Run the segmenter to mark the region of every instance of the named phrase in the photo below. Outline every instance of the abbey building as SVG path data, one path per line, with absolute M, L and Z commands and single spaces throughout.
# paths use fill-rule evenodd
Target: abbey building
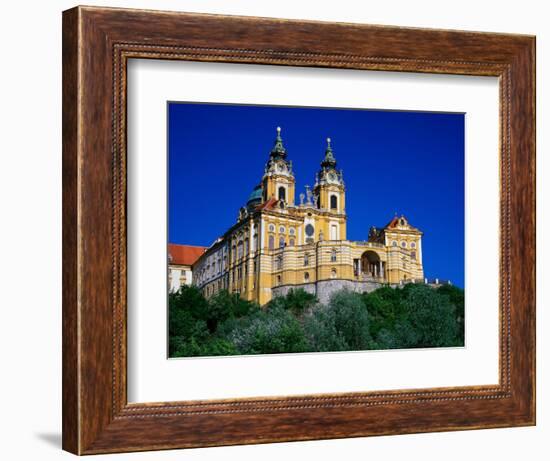
M 223 289 L 239 293 L 243 298 L 265 304 L 277 295 L 282 295 L 292 288 L 302 288 L 317 295 L 322 302 L 329 298 L 331 292 L 345 287 L 355 291 L 370 291 L 384 284 L 393 284 L 423 279 L 421 232 L 410 224 L 404 216 L 394 216 L 385 227 L 365 229 L 365 241 L 351 241 L 347 239 L 346 189 L 342 170 L 338 169 L 337 162 L 329 140 L 312 188 L 306 186 L 305 193 L 300 193 L 297 200 L 294 172 L 281 136 L 281 131 L 278 127 L 275 142 L 269 155 L 261 182 L 254 188 L 245 205 L 239 210 L 237 221 L 204 252 L 192 266 L 192 281 L 208 297 Z M 361 191 L 348 191 L 352 194 Z

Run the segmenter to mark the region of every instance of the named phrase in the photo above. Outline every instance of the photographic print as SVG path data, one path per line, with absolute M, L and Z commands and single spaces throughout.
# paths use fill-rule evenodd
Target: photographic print
M 465 334 L 464 291 L 464 114 L 405 111 L 175 102 L 168 102 L 168 225 L 167 270 L 169 323 L 168 354 L 171 358 L 448 347 L 463 347 Z

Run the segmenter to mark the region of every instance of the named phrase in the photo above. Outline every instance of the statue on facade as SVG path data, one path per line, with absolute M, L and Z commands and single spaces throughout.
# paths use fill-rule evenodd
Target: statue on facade
M 306 192 L 307 200 L 306 204 L 308 205 L 312 205 L 312 194 L 313 196 L 311 189 L 309 185 L 307 185 L 305 186 Z

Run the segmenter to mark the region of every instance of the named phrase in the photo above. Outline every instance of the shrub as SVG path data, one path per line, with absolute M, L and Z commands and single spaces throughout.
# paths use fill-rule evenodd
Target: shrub
M 269 303 L 268 307 L 279 307 L 286 310 L 290 310 L 294 314 L 298 316 L 303 314 L 306 311 L 312 308 L 318 301 L 315 295 L 311 294 L 300 288 L 301 289 L 290 289 L 286 296 L 280 296 L 276 297 Z
M 399 322 L 397 330 L 402 339 L 403 347 L 438 347 L 459 345 L 458 336 L 458 327 L 454 305 L 450 301 L 448 296 L 442 295 L 436 290 L 420 284 L 408 290 L 407 296 L 403 301 L 406 312 L 405 318 Z
M 285 296 L 275 298 L 263 308 L 254 303 L 241 299 L 239 295 L 221 291 L 207 301 L 196 287 L 182 287 L 179 292 L 169 294 L 169 354 L 173 357 L 307 352 L 348 351 L 354 350 L 460 346 L 464 344 L 464 291 L 456 287 L 444 286 L 436 289 L 423 285 L 408 284 L 401 288 L 384 287 L 369 293 L 359 294 L 344 290 L 334 293 L 327 304 L 319 304 L 315 296 L 300 289 L 292 290 Z
M 228 336 L 228 338 L 234 345 L 240 354 L 259 354 L 282 353 L 303 352 L 308 350 L 308 345 L 302 329 L 296 318 L 289 312 L 279 307 L 272 307 L 256 312 L 251 316 L 236 323 Z
M 305 328 L 313 350 L 321 352 L 328 351 L 361 350 L 368 349 L 372 342 L 369 327 L 369 315 L 360 295 L 346 290 L 342 290 L 332 295 L 328 304 L 315 308 L 305 321 Z

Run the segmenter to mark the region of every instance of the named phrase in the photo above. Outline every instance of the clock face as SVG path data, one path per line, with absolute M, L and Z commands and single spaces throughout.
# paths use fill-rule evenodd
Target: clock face
M 278 170 L 282 172 L 283 171 L 285 170 L 285 166 L 281 163 L 279 163 L 278 166 Z
M 331 181 L 332 181 L 336 180 L 336 176 L 335 174 L 331 172 L 328 176 Z
M 314 228 L 313 225 L 309 224 L 307 224 L 305 228 L 305 231 L 306 235 L 310 237 L 313 236 L 314 232 Z

